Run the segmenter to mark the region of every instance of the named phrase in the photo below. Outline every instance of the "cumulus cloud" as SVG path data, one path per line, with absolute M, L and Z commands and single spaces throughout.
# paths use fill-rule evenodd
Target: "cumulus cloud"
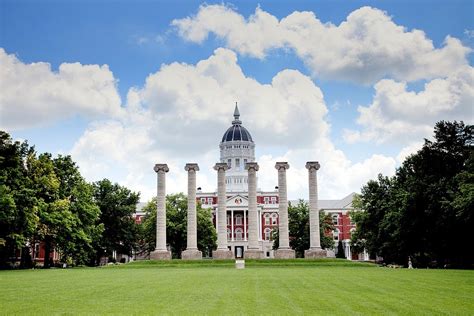
M 258 58 L 264 58 L 269 51 L 276 48 L 292 49 L 305 63 L 315 76 L 353 81 L 359 83 L 372 83 L 387 77 L 408 81 L 433 78 L 446 75 L 468 64 L 467 55 L 471 49 L 462 45 L 460 40 L 447 35 L 442 47 L 437 49 L 422 30 L 408 30 L 404 27 L 396 24 L 386 12 L 370 7 L 363 7 L 354 11 L 339 25 L 321 22 L 313 12 L 295 12 L 280 20 L 257 6 L 254 14 L 247 19 L 228 6 L 222 5 L 202 5 L 195 16 L 174 20 L 172 24 L 183 38 L 192 42 L 201 43 L 212 33 L 218 38 L 223 39 L 228 47 L 240 53 Z
M 375 85 L 375 95 L 371 104 L 367 106 L 358 106 L 359 116 L 357 122 L 363 127 L 362 131 L 345 130 L 344 139 L 350 143 L 361 141 L 375 141 L 379 143 L 394 141 L 405 144 L 416 139 L 420 139 L 431 135 L 435 123 L 440 120 L 463 120 L 468 123 L 473 121 L 474 117 L 473 109 L 474 99 L 474 68 L 467 66 L 445 78 L 440 78 L 427 82 L 422 90 L 418 92 L 408 90 L 406 82 L 399 82 L 387 79 L 379 82 Z
M 0 48 L 0 79 L 2 87 L 0 91 L 0 128 L 8 130 L 15 130 L 23 128 L 42 125 L 79 114 L 91 118 L 96 118 L 102 116 L 115 116 L 120 114 L 121 100 L 116 88 L 116 80 L 107 65 L 100 66 L 96 65 L 83 65 L 79 63 L 62 63 L 57 72 L 53 71 L 50 64 L 42 62 L 27 64 L 20 61 L 15 55 L 6 53 L 4 49 Z
M 212 167 L 219 159 L 218 145 L 224 132 L 231 124 L 234 100 L 239 100 L 242 121 L 254 138 L 257 148 L 257 159 L 261 166 L 259 173 L 259 187 L 264 190 L 272 190 L 277 183 L 275 161 L 287 160 L 291 166 L 288 175 L 291 186 L 288 191 L 291 198 L 305 197 L 307 192 L 307 171 L 304 166 L 307 160 L 319 160 L 322 165 L 320 176 L 320 196 L 336 198 L 359 189 L 360 185 L 380 172 L 389 173 L 394 171 L 395 159 L 374 155 L 363 162 L 354 164 L 339 150 L 334 147 L 329 139 L 329 126 L 325 120 L 327 110 L 321 90 L 307 77 L 297 71 L 285 70 L 275 75 L 270 84 L 263 84 L 246 76 L 238 65 L 235 53 L 226 49 L 217 49 L 212 56 L 193 65 L 178 63 L 163 65 L 159 71 L 149 76 L 144 86 L 130 89 L 125 110 L 127 114 L 115 120 L 99 121 L 92 124 L 72 148 L 72 155 L 81 167 L 81 172 L 92 180 L 108 177 L 143 193 L 141 198 L 146 200 L 155 194 L 156 178 L 152 168 L 155 163 L 164 162 L 171 166 L 167 179 L 168 192 L 186 192 L 186 173 L 183 166 L 188 162 L 197 162 L 200 166 L 197 182 L 204 190 L 212 191 L 216 190 L 216 174 Z M 279 156 L 267 155 L 275 148 L 283 154 Z

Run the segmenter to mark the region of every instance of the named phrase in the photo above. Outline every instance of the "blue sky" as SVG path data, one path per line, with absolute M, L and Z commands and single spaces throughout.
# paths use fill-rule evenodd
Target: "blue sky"
M 106 177 L 140 191 L 144 201 L 154 194 L 153 162 L 166 162 L 175 168 L 170 173 L 169 191 L 186 191 L 183 164 L 195 159 L 201 166 L 201 186 L 210 191 L 215 189 L 215 176 L 211 168 L 218 158 L 218 141 L 232 119 L 233 101 L 239 101 L 243 121 L 257 142 L 257 159 L 263 167 L 259 177 L 261 189 L 271 189 L 276 179 L 273 162 L 283 159 L 290 161 L 291 198 L 306 197 L 304 160 L 322 161 L 320 195 L 325 198 L 343 197 L 380 172 L 391 175 L 406 155 L 418 149 L 424 137 L 430 137 L 433 124 L 439 119 L 473 121 L 473 91 L 474 1 L 235 1 L 231 2 L 149 1 L 0 1 L 0 47 L 4 50 L 1 68 L 12 70 L 1 73 L 0 126 L 17 139 L 26 139 L 40 151 L 73 155 L 87 179 L 93 181 Z M 48 63 L 50 67 L 41 67 L 36 63 Z

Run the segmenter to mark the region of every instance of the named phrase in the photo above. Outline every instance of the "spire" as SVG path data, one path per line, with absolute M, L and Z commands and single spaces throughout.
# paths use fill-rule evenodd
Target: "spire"
M 237 101 L 235 105 L 234 115 L 234 119 L 232 123 L 234 125 L 240 125 L 242 123 L 239 119 L 240 115 L 237 103 Z
M 238 107 L 237 102 L 235 103 L 234 118 L 235 120 L 239 120 L 240 115 Z

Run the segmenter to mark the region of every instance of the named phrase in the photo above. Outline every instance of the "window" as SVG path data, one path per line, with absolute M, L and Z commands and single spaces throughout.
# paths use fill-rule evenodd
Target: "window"
M 277 217 L 278 217 L 277 213 L 273 213 L 272 216 L 272 225 L 277 225 Z
M 229 170 L 231 167 L 231 159 L 228 159 L 227 163 Z
M 333 233 L 333 239 L 336 241 L 340 240 L 339 239 L 339 229 L 336 228 Z
M 229 215 L 227 215 L 227 225 L 231 225 L 231 216 Z
M 242 225 L 242 215 L 236 215 L 235 218 L 235 225 Z
M 271 204 L 276 204 L 276 197 L 274 196 L 272 197 L 271 198 Z
M 270 225 L 270 215 L 269 213 L 265 213 L 264 215 L 265 225 Z
M 237 158 L 235 160 L 235 167 L 239 169 L 240 169 L 240 160 L 241 159 Z
M 241 241 L 243 238 L 243 232 L 241 228 L 237 228 L 235 231 L 235 238 L 237 241 Z
M 228 227 L 227 232 L 227 239 L 228 241 L 231 240 L 231 231 Z
M 213 198 L 211 197 L 207 199 L 208 204 L 213 204 Z
M 270 228 L 266 228 L 264 231 L 264 240 L 266 241 L 270 241 L 271 237 L 271 230 Z
M 339 218 L 338 214 L 333 214 L 332 217 L 332 221 L 334 225 L 338 225 L 338 216 Z
M 247 164 L 247 159 L 244 159 L 244 163 L 243 166 L 245 169 L 245 165 Z
M 206 204 L 206 198 L 202 198 L 200 199 L 202 204 Z
M 264 204 L 269 204 L 269 197 L 264 197 Z

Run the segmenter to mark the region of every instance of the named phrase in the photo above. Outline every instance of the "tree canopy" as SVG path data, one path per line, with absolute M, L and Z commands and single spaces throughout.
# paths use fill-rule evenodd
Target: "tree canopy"
M 187 198 L 183 193 L 167 195 L 166 200 L 166 220 L 167 242 L 170 246 L 173 258 L 180 258 L 182 251 L 186 249 L 187 237 Z M 202 208 L 199 202 L 196 209 L 197 223 L 197 245 L 199 250 L 202 251 L 204 256 L 209 255 L 217 246 L 216 242 L 217 238 L 216 232 L 213 224 L 211 210 L 207 208 Z M 156 242 L 156 198 L 148 202 L 144 209 L 146 213 L 143 224 L 143 247 L 147 252 L 154 251 Z
M 378 180 L 371 180 L 362 188 L 358 206 L 363 212 L 354 213 L 357 230 L 352 239 L 353 246 L 364 247 L 373 255 L 383 256 L 384 261 L 407 265 L 408 257 L 411 257 L 415 266 L 468 266 L 474 263 L 473 253 L 465 248 L 473 243 L 474 237 L 470 232 L 474 224 L 474 150 L 473 146 L 474 127 L 460 122 L 448 122 L 442 121 L 437 123 L 434 129 L 434 141 L 427 140 L 419 151 L 406 159 L 392 178 L 379 175 Z

